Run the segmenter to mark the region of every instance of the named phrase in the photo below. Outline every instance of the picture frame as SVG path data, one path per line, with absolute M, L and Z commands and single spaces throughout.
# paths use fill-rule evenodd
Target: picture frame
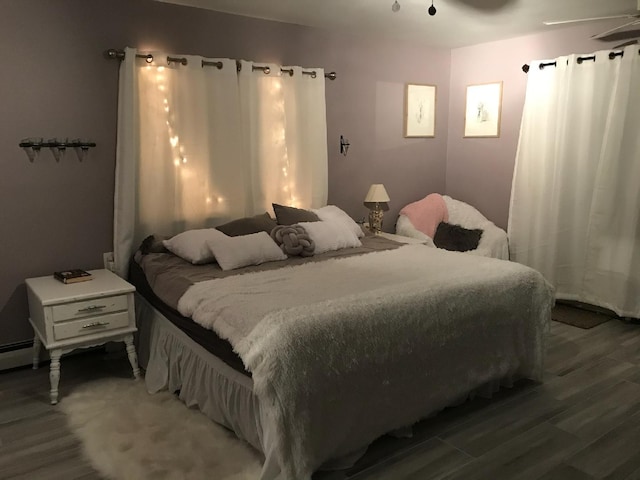
M 435 137 L 436 87 L 435 85 L 419 84 L 406 84 L 405 89 L 404 122 L 404 138 L 421 137 Z
M 501 118 L 502 94 L 503 81 L 497 82 L 472 85 L 467 86 L 466 92 L 464 134 L 464 138 L 485 137 L 500 137 Z

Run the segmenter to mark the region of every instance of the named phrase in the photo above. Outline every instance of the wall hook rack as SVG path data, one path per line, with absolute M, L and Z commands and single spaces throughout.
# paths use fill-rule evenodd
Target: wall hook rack
M 43 148 L 50 148 L 55 159 L 58 163 L 63 158 L 68 148 L 74 149 L 79 161 L 83 161 L 87 157 L 89 149 L 96 147 L 96 143 L 91 141 L 76 139 L 70 141 L 67 139 L 62 140 L 58 139 L 50 139 L 44 142 L 42 138 L 33 137 L 25 139 L 19 143 L 19 147 L 25 151 L 30 161 L 33 162 L 39 155 Z

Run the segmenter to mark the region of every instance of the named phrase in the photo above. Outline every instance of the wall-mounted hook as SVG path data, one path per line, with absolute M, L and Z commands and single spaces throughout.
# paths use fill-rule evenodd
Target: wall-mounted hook
M 350 145 L 349 141 L 341 135 L 340 138 L 340 153 L 345 156 L 346 156 Z
M 19 146 L 24 149 L 30 161 L 33 162 L 38 156 L 40 152 L 43 145 L 43 139 L 34 137 L 25 139 L 20 142 Z
M 53 154 L 56 161 L 58 162 L 65 156 L 68 140 L 68 139 L 63 140 L 59 140 L 55 139 L 51 139 L 47 142 Z
M 83 141 L 80 139 L 74 139 L 71 144 L 76 152 L 78 159 L 82 162 L 88 155 L 89 149 L 96 146 L 95 142 L 87 141 Z

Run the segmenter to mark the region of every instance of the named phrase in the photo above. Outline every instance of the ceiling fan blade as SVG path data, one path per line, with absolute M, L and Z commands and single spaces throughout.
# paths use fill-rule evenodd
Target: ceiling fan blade
M 569 24 L 573 23 L 586 22 L 592 21 L 613 19 L 624 18 L 635 18 L 639 15 L 625 14 L 627 15 L 619 15 L 611 16 L 597 17 L 577 19 L 566 20 L 552 21 L 545 21 L 542 23 L 549 26 L 554 25 Z
M 637 16 L 635 16 L 636 20 L 633 21 L 611 29 L 601 33 L 591 36 L 592 39 L 599 39 L 607 36 L 617 31 L 625 28 L 631 26 L 635 25 L 640 23 L 640 20 L 637 19 Z
M 611 48 L 614 50 L 622 49 L 627 46 L 639 44 L 638 40 L 633 40 L 621 44 Z

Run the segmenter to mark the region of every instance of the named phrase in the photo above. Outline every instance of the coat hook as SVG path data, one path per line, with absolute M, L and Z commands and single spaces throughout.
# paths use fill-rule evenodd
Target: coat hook
M 341 135 L 340 138 L 340 153 L 345 156 L 346 156 L 350 145 L 349 141 Z
M 34 162 L 34 161 L 38 156 L 40 152 L 43 145 L 43 138 L 28 138 L 23 140 L 18 145 L 24 150 L 28 157 L 30 162 Z
M 56 161 L 58 162 L 65 156 L 68 140 L 68 139 L 63 140 L 51 139 L 48 142 L 48 143 Z
M 94 147 L 96 146 L 95 142 L 78 139 L 74 139 L 70 144 L 74 149 L 78 158 L 78 160 L 82 162 L 83 160 L 87 158 L 90 147 Z

